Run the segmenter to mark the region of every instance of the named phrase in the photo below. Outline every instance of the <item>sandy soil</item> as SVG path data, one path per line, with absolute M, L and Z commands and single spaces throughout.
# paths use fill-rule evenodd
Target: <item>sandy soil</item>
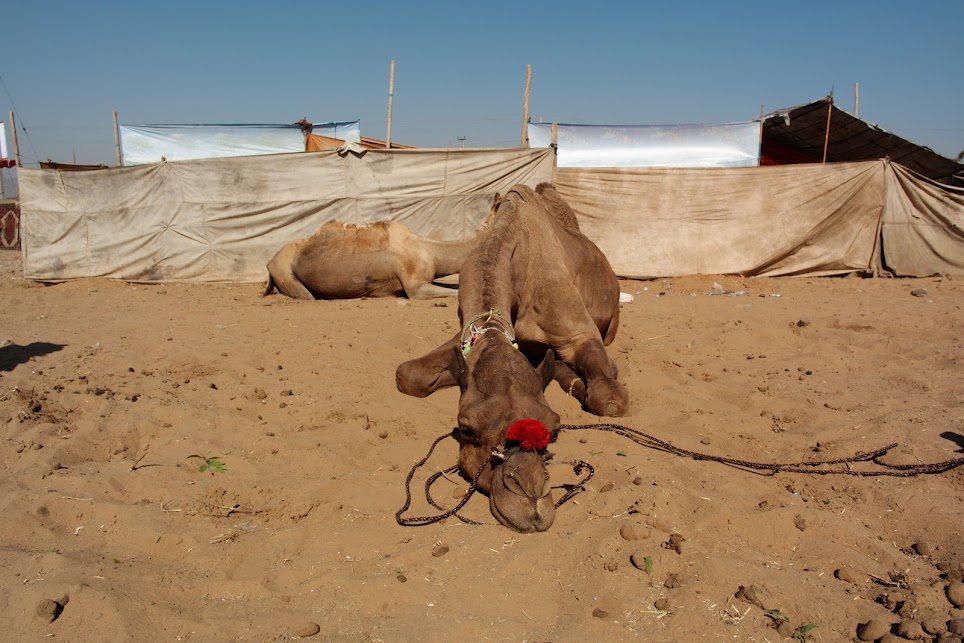
M 964 610 L 954 607 L 964 565 L 964 469 L 909 478 L 757 473 L 663 453 L 598 430 L 565 431 L 552 449 L 561 459 L 584 459 L 596 469 L 587 490 L 562 507 L 549 533 L 520 536 L 496 524 L 483 497 L 474 496 L 462 513 L 486 524 L 469 526 L 453 518 L 418 528 L 395 524 L 409 470 L 454 423 L 458 391 L 445 390 L 421 401 L 396 392 L 393 372 L 399 363 L 433 348 L 457 330 L 456 302 L 383 299 L 307 303 L 260 294 L 260 285 L 135 285 L 93 279 L 46 287 L 23 280 L 19 253 L 0 252 L 0 571 L 0 615 L 6 640 L 89 640 L 282 641 L 312 634 L 322 640 L 695 641 L 856 640 L 858 624 L 870 621 L 932 641 L 964 626 Z M 702 276 L 621 284 L 636 300 L 622 305 L 622 329 L 610 350 L 633 397 L 632 414 L 620 423 L 702 453 L 773 462 L 843 457 L 896 442 L 886 462 L 919 463 L 960 458 L 964 450 L 964 279 L 748 278 Z M 424 500 L 424 478 L 455 463 L 455 442 L 446 439 L 414 480 L 412 517 L 437 513 Z M 555 385 L 547 398 L 568 425 L 599 423 Z M 467 484 L 454 476 L 433 486 L 434 497 L 452 506 Z M 197 455 L 223 461 L 224 471 L 200 471 Z M 557 484 L 576 482 L 571 467 L 552 468 Z

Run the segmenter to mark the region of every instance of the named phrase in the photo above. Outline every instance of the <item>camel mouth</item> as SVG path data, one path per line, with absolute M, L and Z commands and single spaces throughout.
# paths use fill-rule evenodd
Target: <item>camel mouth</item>
M 526 533 L 547 531 L 553 523 L 555 516 L 555 508 L 553 496 L 544 463 L 538 455 L 538 466 L 528 458 L 521 462 L 518 461 L 522 454 L 517 454 L 503 463 L 499 463 L 492 468 L 491 485 L 489 495 L 491 513 L 502 524 L 517 532 Z M 532 457 L 536 454 L 524 454 Z

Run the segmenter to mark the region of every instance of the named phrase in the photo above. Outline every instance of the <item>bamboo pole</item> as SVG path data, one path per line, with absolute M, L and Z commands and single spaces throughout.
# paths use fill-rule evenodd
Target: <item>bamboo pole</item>
M 551 125 L 551 141 L 550 143 L 553 148 L 558 148 L 558 124 L 554 122 Z
M 386 137 L 386 148 L 391 149 L 392 112 L 393 108 L 394 77 L 395 73 L 395 61 L 393 58 L 390 65 L 390 78 L 388 100 L 387 132 Z
M 123 163 L 121 151 L 119 128 L 117 114 L 116 110 L 112 112 L 113 119 L 114 133 L 117 164 L 119 167 L 123 167 Z
M 765 104 L 761 104 L 761 112 L 759 125 L 758 140 L 758 165 L 762 165 L 763 153 L 763 132 L 764 126 Z
M 9 112 L 9 117 L 11 128 L 12 143 L 17 167 L 22 167 L 21 159 L 18 142 L 15 119 L 13 111 Z
M 859 118 L 859 83 L 855 82 L 854 87 L 854 114 L 855 118 Z
M 822 162 L 826 164 L 829 142 L 829 138 L 831 119 L 832 112 L 833 106 L 832 100 L 828 99 L 828 109 L 826 125 L 825 138 L 823 153 L 823 158 Z
M 531 82 L 531 64 L 527 64 L 526 69 L 526 81 L 524 95 L 522 134 L 522 140 L 521 147 L 525 148 L 529 148 L 527 125 L 528 125 L 529 111 L 529 101 Z

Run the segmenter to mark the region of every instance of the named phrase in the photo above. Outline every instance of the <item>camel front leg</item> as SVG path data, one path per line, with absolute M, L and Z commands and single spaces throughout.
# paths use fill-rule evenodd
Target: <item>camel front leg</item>
M 616 379 L 618 370 L 608 356 L 600 339 L 593 339 L 585 342 L 576 348 L 572 361 L 573 370 L 585 385 L 585 393 L 582 402 L 584 409 L 598 416 L 609 417 L 621 417 L 629 414 L 629 395 L 624 385 Z
M 443 344 L 422 357 L 404 362 L 396 369 L 396 384 L 399 392 L 416 397 L 425 397 L 439 389 L 457 385 L 457 382 L 449 370 L 454 348 L 459 342 L 460 337 L 457 333 L 453 338 Z
M 581 377 L 575 373 L 570 366 L 559 359 L 556 364 L 555 380 L 563 390 L 570 396 L 576 399 L 585 410 L 586 408 L 587 396 L 587 392 L 585 384 Z

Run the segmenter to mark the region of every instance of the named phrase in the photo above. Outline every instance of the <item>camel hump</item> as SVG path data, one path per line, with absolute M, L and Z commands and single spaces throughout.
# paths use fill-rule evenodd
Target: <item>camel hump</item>
M 543 198 L 549 211 L 564 227 L 578 231 L 580 228 L 575 214 L 570 205 L 561 197 L 553 184 L 547 182 L 543 182 L 536 186 L 536 193 Z

